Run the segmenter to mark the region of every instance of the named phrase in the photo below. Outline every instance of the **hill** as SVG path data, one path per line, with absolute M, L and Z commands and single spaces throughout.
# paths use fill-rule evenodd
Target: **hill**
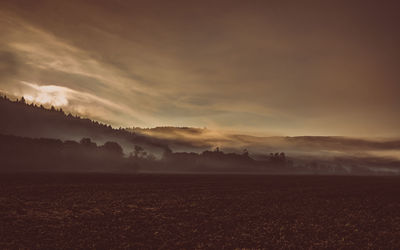
M 0 97 L 0 115 L 1 119 L 0 128 L 0 134 L 5 134 L 36 138 L 51 138 L 63 140 L 79 140 L 83 138 L 90 138 L 97 143 L 102 144 L 108 141 L 114 141 L 119 143 L 124 149 L 125 153 L 132 152 L 136 144 L 152 151 L 158 152 L 162 152 L 168 147 L 166 142 L 145 135 L 141 135 L 127 131 L 123 129 L 115 129 L 108 125 L 70 114 L 66 114 L 60 109 L 56 109 L 52 107 L 48 109 L 42 106 L 37 106 L 33 104 L 27 104 L 24 99 L 17 101 L 12 101 L 5 97 Z

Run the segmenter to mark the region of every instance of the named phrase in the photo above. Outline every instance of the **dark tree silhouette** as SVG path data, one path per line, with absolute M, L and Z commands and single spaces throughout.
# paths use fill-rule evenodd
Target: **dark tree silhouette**
M 19 103 L 24 104 L 26 104 L 26 101 L 24 97 L 21 97 L 21 100 L 20 98 Z
M 95 148 L 97 146 L 96 143 L 92 142 L 90 138 L 83 138 L 80 140 L 80 144 L 83 146 L 90 148 Z
M 123 150 L 121 146 L 117 143 L 116 142 L 112 142 L 108 141 L 102 146 L 100 147 L 105 150 L 107 150 L 106 151 L 116 155 L 117 156 L 122 156 L 123 154 Z
M 78 143 L 74 141 L 63 141 L 55 139 L 42 138 L 38 139 L 5 135 L 0 135 L 0 159 L 2 159 L 2 164 L 0 164 L 0 172 L 5 171 L 19 172 L 20 171 L 65 171 L 69 172 L 96 171 L 100 170 L 114 172 L 118 171 L 133 172 L 137 171 L 137 164 L 124 157 L 121 146 L 114 142 L 107 142 L 103 145 L 98 147 L 87 138 L 80 140 L 84 143 Z
M 138 158 L 142 156 L 141 155 L 144 150 L 141 146 L 135 145 L 134 148 L 134 157 Z

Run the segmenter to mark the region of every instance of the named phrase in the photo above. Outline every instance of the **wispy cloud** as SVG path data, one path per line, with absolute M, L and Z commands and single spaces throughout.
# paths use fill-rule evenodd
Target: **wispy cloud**
M 110 65 L 105 64 L 97 60 L 86 51 L 69 44 L 49 33 L 32 26 L 17 17 L 6 15 L 10 27 L 0 45 L 3 51 L 1 57 L 6 60 L 5 70 L 9 76 L 6 80 L 3 73 L 0 86 L 3 91 L 19 96 L 23 96 L 28 100 L 38 103 L 62 107 L 66 110 L 99 120 L 108 122 L 116 126 L 131 126 L 135 125 L 146 126 L 157 123 L 149 112 L 155 108 L 145 99 L 158 94 L 144 85 L 132 79 L 126 77 L 122 71 Z M 56 84 L 48 84 L 48 82 L 56 82 Z M 15 62 L 12 66 L 10 61 Z M 11 32 L 11 28 L 16 28 Z
M 114 103 L 108 100 L 89 93 L 74 90 L 70 88 L 56 85 L 41 85 L 24 81 L 20 83 L 25 86 L 20 94 L 29 102 L 32 102 L 38 104 L 50 105 L 63 108 L 67 111 L 82 115 L 86 115 L 92 117 L 102 120 L 113 121 L 119 118 L 118 113 L 123 113 L 128 116 L 133 112 L 128 107 Z
M 76 105 L 75 110 L 124 126 L 156 126 L 165 125 L 207 127 L 226 130 L 251 131 L 255 133 L 298 135 L 399 136 L 400 120 L 398 114 L 400 86 L 396 77 L 400 38 L 397 31 L 398 15 L 392 5 L 371 4 L 363 9 L 340 2 L 318 3 L 309 6 L 296 2 L 291 3 L 258 1 L 251 3 L 240 1 L 221 1 L 211 4 L 205 2 L 127 1 L 112 2 L 103 0 L 95 1 L 34 1 L 0 1 L 0 79 L 0 89 L 24 95 L 29 86 L 19 83 L 24 82 L 63 87 L 109 101 L 118 107 L 90 98 L 98 106 Z M 59 90 L 51 93 L 41 90 L 31 98 L 68 107 L 79 100 L 71 101 L 76 94 Z M 350 24 L 357 32 L 348 32 Z M 335 13 L 341 13 L 340 21 Z
M 67 106 L 69 103 L 68 99 L 68 95 L 73 91 L 67 88 L 53 85 L 49 85 L 41 86 L 34 84 L 22 81 L 21 83 L 33 89 L 35 93 L 31 94 L 24 94 L 23 97 L 28 101 L 41 104 L 45 104 L 52 105 L 58 107 Z
M 34 96 L 24 95 L 36 102 L 45 104 L 49 104 L 57 106 L 67 106 L 69 103 L 69 101 L 78 101 L 90 103 L 98 103 L 111 108 L 120 110 L 128 112 L 129 110 L 127 108 L 109 101 L 109 100 L 98 97 L 92 94 L 74 90 L 70 88 L 54 85 L 39 85 L 34 83 L 30 83 L 25 81 L 21 81 L 21 83 L 29 87 L 36 92 Z

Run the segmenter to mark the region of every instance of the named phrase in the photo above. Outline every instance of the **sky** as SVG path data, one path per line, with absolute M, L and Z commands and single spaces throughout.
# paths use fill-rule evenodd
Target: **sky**
M 400 56 L 400 33 L 398 29 L 400 22 L 400 4 L 396 1 L 212 1 L 107 1 L 103 0 L 91 1 L 2 0 L 0 6 L 0 91 L 9 95 L 24 96 L 28 101 L 60 107 L 67 111 L 122 127 L 186 126 L 263 135 L 330 135 L 361 137 L 400 137 L 400 72 L 398 68 Z

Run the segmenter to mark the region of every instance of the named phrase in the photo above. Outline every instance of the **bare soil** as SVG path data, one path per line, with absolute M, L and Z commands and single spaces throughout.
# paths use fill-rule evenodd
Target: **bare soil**
M 147 249 L 151 248 L 170 249 L 240 249 L 247 248 L 266 249 L 289 248 L 400 248 L 400 177 L 298 176 L 211 175 L 159 175 L 65 174 L 0 174 L 0 248 L 58 249 L 121 248 Z

